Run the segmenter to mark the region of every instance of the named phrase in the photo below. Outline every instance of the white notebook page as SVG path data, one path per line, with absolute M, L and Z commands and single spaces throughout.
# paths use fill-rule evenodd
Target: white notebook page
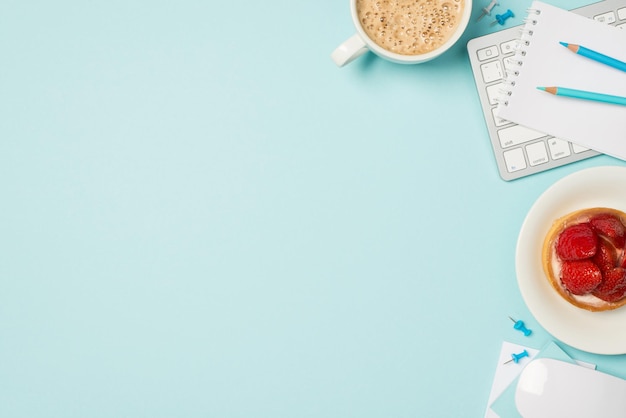
M 514 85 L 508 87 L 511 96 L 503 96 L 508 104 L 500 103 L 497 112 L 499 117 L 606 154 L 626 160 L 626 106 L 610 104 L 557 96 L 538 90 L 538 86 L 548 87 L 555 86 L 584 90 L 626 97 L 626 72 L 605 65 L 576 54 L 564 47 L 559 42 L 581 45 L 619 60 L 626 61 L 626 30 L 610 26 L 555 7 L 539 1 L 533 1 L 521 39 L 521 49 L 517 55 L 519 62 L 518 75 L 510 74 L 509 81 L 515 81 Z M 535 14 L 532 10 L 539 10 L 541 14 Z

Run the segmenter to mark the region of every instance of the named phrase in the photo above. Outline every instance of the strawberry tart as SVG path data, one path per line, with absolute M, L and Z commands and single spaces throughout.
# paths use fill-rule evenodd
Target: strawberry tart
M 576 211 L 556 220 L 547 235 L 543 245 L 542 262 L 544 270 L 551 284 L 562 297 L 577 307 L 595 312 L 615 309 L 626 304 L 626 213 L 610 208 L 590 208 Z

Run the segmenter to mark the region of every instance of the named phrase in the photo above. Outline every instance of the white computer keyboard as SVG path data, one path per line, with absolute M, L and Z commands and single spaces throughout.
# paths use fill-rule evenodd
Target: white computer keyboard
M 470 61 L 491 142 L 500 176 L 508 181 L 595 156 L 600 153 L 499 118 L 495 116 L 497 101 L 506 72 L 510 65 L 508 60 L 514 55 L 520 33 L 521 26 L 517 26 L 469 40 L 467 47 Z M 605 0 L 572 10 L 572 12 L 612 25 L 626 29 L 626 0 Z

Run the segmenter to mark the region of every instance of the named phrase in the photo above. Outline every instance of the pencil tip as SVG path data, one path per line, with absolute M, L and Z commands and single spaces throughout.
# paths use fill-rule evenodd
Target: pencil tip
M 551 94 L 557 95 L 558 91 L 558 87 L 537 87 L 538 90 L 544 91 Z
M 567 48 L 571 51 L 575 53 L 578 53 L 580 46 L 576 44 L 572 44 L 564 42 L 559 42 L 561 45 Z

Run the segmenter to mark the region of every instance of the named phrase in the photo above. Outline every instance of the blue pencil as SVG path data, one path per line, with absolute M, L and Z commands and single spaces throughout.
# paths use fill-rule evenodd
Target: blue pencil
M 626 106 L 626 97 L 616 96 L 598 93 L 559 87 L 537 87 L 537 89 L 559 96 L 582 99 L 613 104 L 624 105 Z
M 563 42 L 559 43 L 564 46 L 573 52 L 577 54 L 588 58 L 601 63 L 626 72 L 626 63 L 616 59 L 600 53 L 579 45 L 574 44 L 570 44 Z

